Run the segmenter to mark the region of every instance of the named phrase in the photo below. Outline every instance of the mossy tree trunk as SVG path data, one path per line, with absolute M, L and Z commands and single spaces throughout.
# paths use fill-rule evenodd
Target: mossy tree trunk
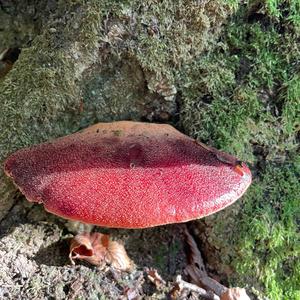
M 246 4 L 236 1 L 185 1 L 181 0 L 147 1 L 79 1 L 49 1 L 0 1 L 0 53 L 6 48 L 20 48 L 21 52 L 12 69 L 0 81 L 0 163 L 15 150 L 73 132 L 97 122 L 128 119 L 171 123 L 189 135 L 229 152 L 250 163 L 254 177 L 254 183 L 248 194 L 232 207 L 194 224 L 203 242 L 204 256 L 212 271 L 223 279 L 253 286 L 257 296 L 265 293 L 272 299 L 297 299 L 299 283 L 299 264 L 295 259 L 300 256 L 297 246 L 297 215 L 299 211 L 299 142 L 300 88 L 299 58 L 300 10 L 298 1 L 256 1 Z M 6 215 L 18 197 L 16 190 L 0 169 L 0 220 L 4 217 L 1 229 L 14 225 L 14 231 L 0 237 L 1 253 L 2 264 L 8 272 L 13 261 L 17 270 L 24 261 L 36 279 L 32 280 L 24 275 L 21 287 L 9 291 L 13 297 L 28 287 L 28 297 L 48 297 L 42 276 L 52 281 L 52 273 L 59 277 L 69 272 L 68 267 L 58 268 L 61 262 L 48 266 L 39 266 L 33 256 L 41 250 L 28 247 L 29 253 L 26 257 L 13 249 L 23 248 L 27 241 L 22 232 L 26 232 L 42 250 L 45 257 L 59 248 L 48 248 L 47 229 L 53 233 L 55 242 L 64 236 L 61 221 L 42 214 L 36 206 L 27 208 L 25 202 L 19 203 Z M 79 268 L 80 276 L 94 284 L 96 271 Z M 15 285 L 14 272 L 0 279 L 1 286 Z M 57 287 L 58 298 L 67 296 L 64 291 L 68 284 L 66 280 Z M 93 292 L 94 297 L 105 294 L 105 288 L 96 285 L 99 292 Z M 147 233 L 150 237 L 163 231 L 158 229 Z M 180 248 L 177 244 L 168 249 L 175 252 Z M 17 241 L 6 249 L 5 242 Z M 157 265 L 164 265 L 158 254 Z M 140 254 L 146 256 L 148 244 Z M 90 295 L 86 289 L 82 295 Z M 47 246 L 43 249 L 42 240 Z

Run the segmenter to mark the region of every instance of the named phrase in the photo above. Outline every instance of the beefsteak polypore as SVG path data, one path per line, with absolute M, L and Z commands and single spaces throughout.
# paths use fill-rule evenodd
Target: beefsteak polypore
M 251 174 L 247 166 L 239 161 L 233 156 L 204 145 L 181 133 L 169 125 L 153 124 L 125 121 L 110 123 L 100 123 L 79 132 L 45 143 L 22 149 L 9 156 L 4 165 L 5 171 L 29 201 L 43 203 L 46 210 L 65 218 L 107 227 L 128 228 L 142 228 L 171 223 L 183 222 L 209 215 L 224 208 L 239 198 L 246 190 L 251 182 Z

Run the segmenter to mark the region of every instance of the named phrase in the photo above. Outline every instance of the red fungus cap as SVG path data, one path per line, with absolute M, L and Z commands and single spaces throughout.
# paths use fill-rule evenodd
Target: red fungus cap
M 65 218 L 107 227 L 128 228 L 142 228 L 171 223 L 183 222 L 209 215 L 224 208 L 239 198 L 246 190 L 251 182 L 251 174 L 247 166 L 232 156 L 197 142 L 181 133 L 169 125 L 153 124 L 125 121 L 110 123 L 100 123 L 74 134 L 15 152 L 5 162 L 4 169 L 29 201 L 43 203 L 46 210 Z

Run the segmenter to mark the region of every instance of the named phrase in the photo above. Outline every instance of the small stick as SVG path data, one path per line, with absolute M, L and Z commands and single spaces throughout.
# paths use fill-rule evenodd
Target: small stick
M 186 236 L 186 241 L 190 248 L 191 253 L 190 260 L 190 264 L 197 266 L 197 272 L 200 277 L 205 276 L 207 276 L 207 273 L 205 268 L 204 263 L 202 256 L 194 239 L 190 233 L 189 232 L 186 225 L 184 227 L 184 233 Z
M 203 286 L 213 291 L 216 295 L 220 296 L 225 293 L 228 289 L 228 288 L 224 286 L 212 278 L 208 276 L 200 278 L 199 279 L 200 281 Z
M 212 292 L 208 292 L 194 284 L 186 282 L 187 281 L 182 280 L 181 275 L 178 275 L 176 278 L 176 282 L 181 290 L 183 289 L 187 289 L 194 292 L 198 293 L 200 296 L 208 300 L 220 300 L 219 296 L 216 295 Z
M 189 258 L 189 265 L 186 266 L 185 271 L 191 278 L 195 284 L 193 284 L 183 281 L 179 275 L 176 280 L 176 281 L 180 289 L 185 288 L 196 292 L 200 294 L 203 298 L 215 300 L 226 299 L 234 300 L 232 299 L 241 300 L 251 300 L 247 294 L 245 289 L 241 288 L 228 288 L 224 286 L 212 278 L 208 276 L 207 272 L 205 268 L 202 256 L 195 241 L 193 237 L 189 232 L 186 225 L 184 227 L 184 233 L 186 237 L 187 242 L 190 247 L 191 254 Z M 206 290 L 202 289 L 203 286 Z
M 197 285 L 202 286 L 209 290 L 212 290 L 216 295 L 220 296 L 229 289 L 215 280 L 208 276 L 204 264 L 203 258 L 193 237 L 189 232 L 186 225 L 184 227 L 184 233 L 186 237 L 187 242 L 190 247 L 191 254 L 190 257 L 190 263 L 185 269 L 187 273 Z

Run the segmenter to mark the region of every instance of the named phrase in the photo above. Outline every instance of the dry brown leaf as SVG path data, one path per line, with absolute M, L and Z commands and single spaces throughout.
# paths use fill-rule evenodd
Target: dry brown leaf
M 129 258 L 123 245 L 115 241 L 109 241 L 107 249 L 106 260 L 107 263 L 111 264 L 114 268 L 125 271 L 129 271 L 132 269 L 133 265 L 132 261 Z
M 235 287 L 237 288 L 230 288 L 225 292 L 221 295 L 220 300 L 250 300 L 250 298 L 247 294 L 245 289 L 243 288 Z
M 132 269 L 133 265 L 132 261 L 129 258 L 123 245 L 115 241 L 110 241 L 108 235 L 100 233 L 82 233 L 75 236 L 72 240 L 70 246 L 70 252 L 69 257 L 72 264 L 75 264 L 74 259 L 81 259 L 86 261 L 94 265 L 103 267 L 106 263 L 111 265 L 115 268 L 124 271 L 129 271 Z
M 71 240 L 69 257 L 72 264 L 75 264 L 74 259 L 80 259 L 85 260 L 94 265 L 99 265 L 105 261 L 105 255 L 107 251 L 106 249 L 108 244 L 108 236 L 104 234 L 98 233 L 82 233 L 77 235 Z

